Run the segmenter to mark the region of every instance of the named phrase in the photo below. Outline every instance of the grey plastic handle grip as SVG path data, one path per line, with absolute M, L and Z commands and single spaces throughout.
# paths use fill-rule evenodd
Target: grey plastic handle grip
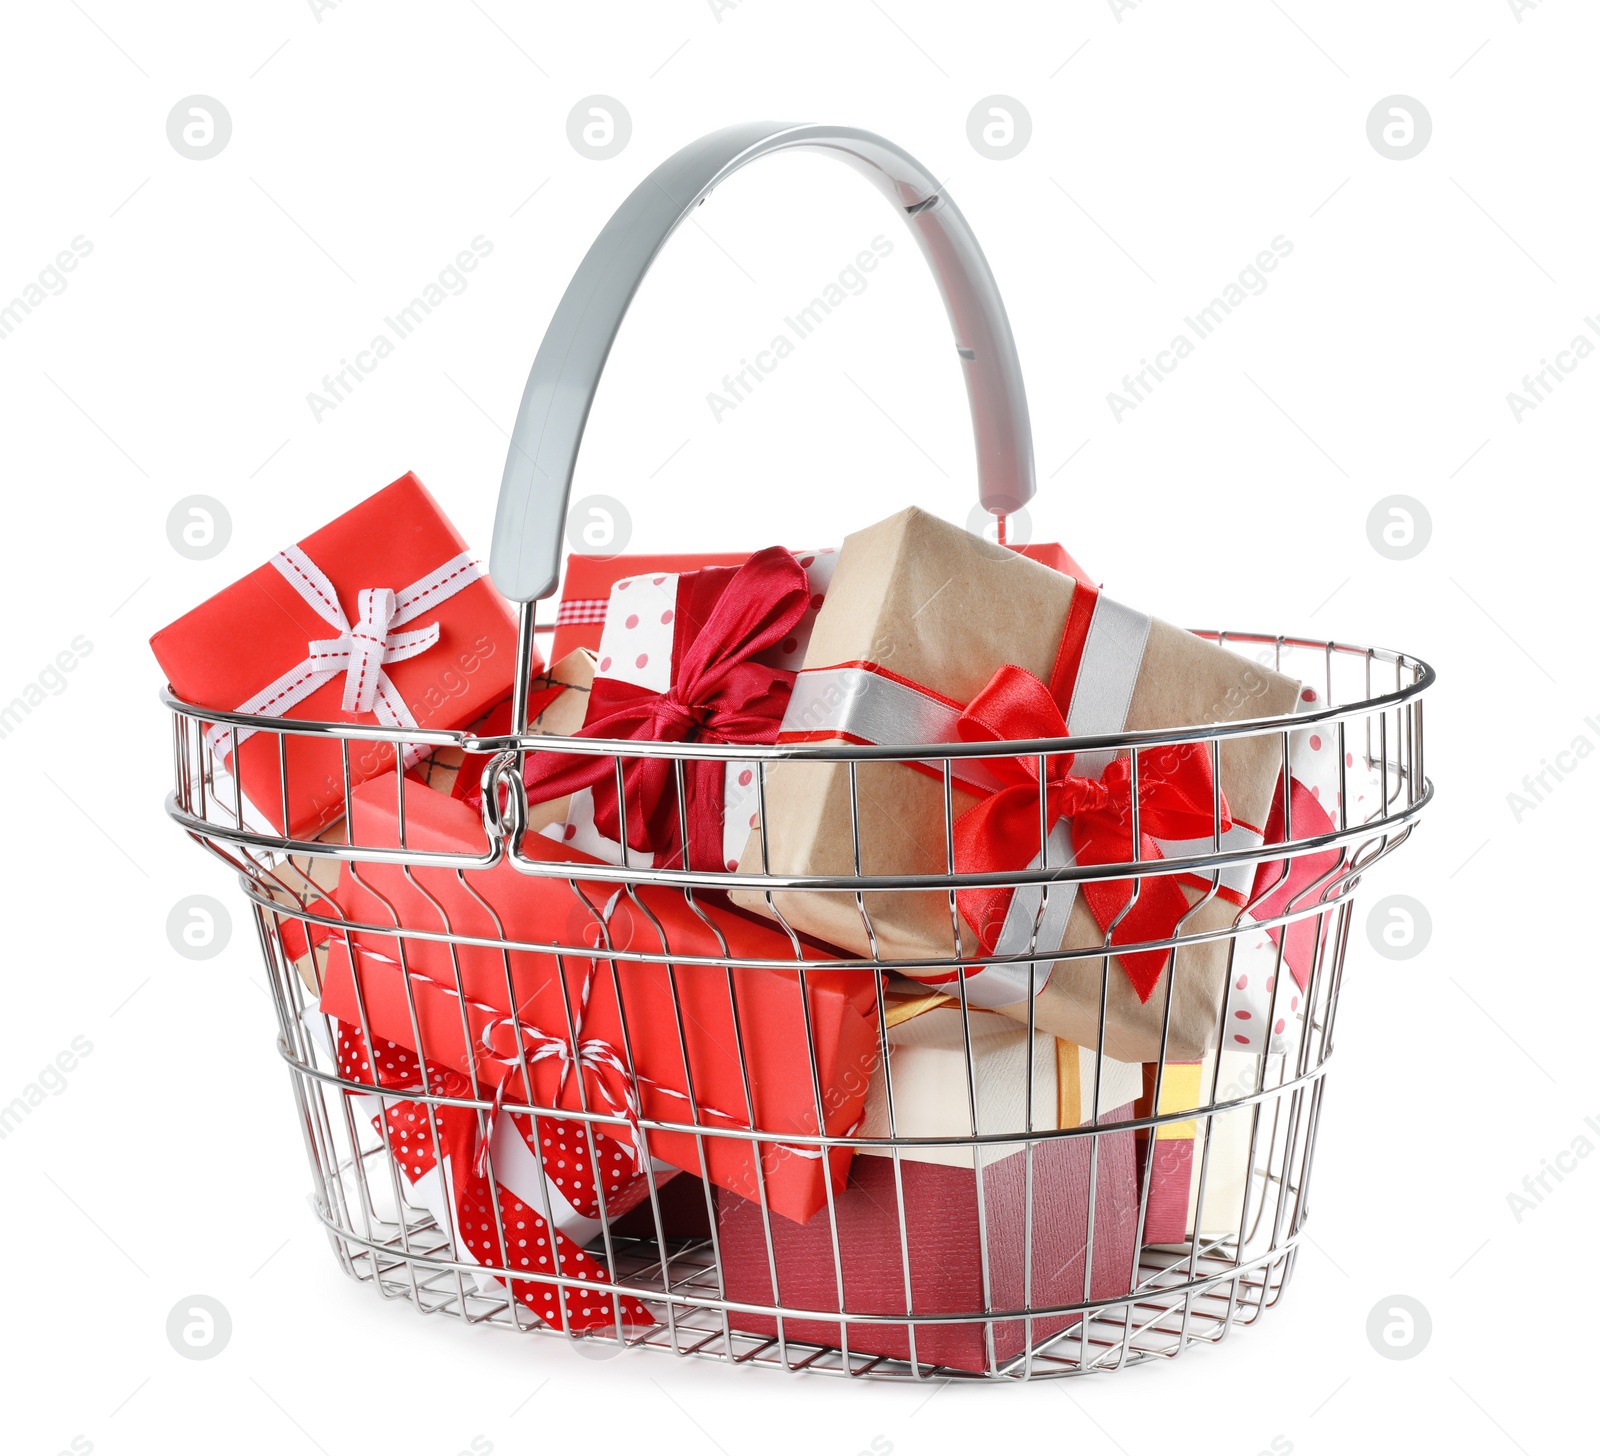
M 558 584 L 569 492 L 579 446 L 603 369 L 626 310 L 661 246 L 704 197 L 721 181 L 761 155 L 796 148 L 824 152 L 854 166 L 887 196 L 912 230 L 941 290 L 964 369 L 975 435 L 980 502 L 994 514 L 1017 511 L 1035 491 L 1031 433 L 1025 393 L 1011 328 L 992 273 L 965 219 L 926 169 L 893 143 L 860 129 L 766 122 L 733 126 L 705 136 L 664 161 L 624 201 L 589 248 L 555 311 L 533 364 L 511 438 L 493 533 L 490 572 L 494 585 L 507 599 L 525 604 L 551 595 Z

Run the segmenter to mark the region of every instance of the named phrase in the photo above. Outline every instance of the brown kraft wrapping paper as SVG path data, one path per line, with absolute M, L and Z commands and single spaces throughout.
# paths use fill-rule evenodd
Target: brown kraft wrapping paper
M 912 507 L 846 538 L 832 584 L 818 618 L 781 741 L 853 741 L 827 731 L 838 712 L 823 695 L 827 669 L 862 662 L 964 705 L 972 701 L 1001 664 L 1014 664 L 1049 682 L 1079 587 L 1074 581 Z M 1220 646 L 1101 598 L 1097 600 L 1067 723 L 1074 735 L 1206 725 L 1292 711 L 1300 684 Z M 1147 1001 L 1141 1002 L 1119 961 L 1095 955 L 1057 962 L 1033 1003 L 1038 1030 L 1091 1047 L 1098 1043 L 1102 981 L 1106 988 L 1105 1053 L 1119 1061 L 1159 1061 L 1169 976 L 1173 979 L 1167 1059 L 1198 1059 L 1217 1041 L 1230 943 L 1223 939 L 1182 946 Z M 851 892 L 795 890 L 732 893 L 733 901 L 760 914 L 780 913 L 793 928 L 859 954 L 898 960 L 976 954 L 977 936 L 963 921 L 958 948 L 949 895 L 941 891 L 869 891 L 862 897 L 872 935 Z M 753 829 L 739 865 L 745 873 L 848 876 L 854 874 L 850 772 L 846 763 L 773 763 L 765 789 L 767 861 L 763 867 L 760 827 Z M 903 763 L 862 761 L 855 774 L 862 875 L 886 877 L 947 872 L 944 788 L 939 779 Z M 1276 734 L 1225 739 L 1220 750 L 1221 785 L 1231 814 L 1247 835 L 1265 824 L 1282 762 Z M 1179 880 L 1193 911 L 1180 926 L 1185 936 L 1227 928 L 1238 914 L 1238 902 Z M 1100 948 L 1107 940 L 1083 896 L 1058 883 L 1050 895 L 1072 905 L 1058 947 Z M 979 801 L 979 795 L 953 780 L 951 805 L 956 818 Z M 1023 987 L 1017 1001 L 993 1007 L 1024 1021 L 1030 1012 Z M 1079 754 L 1071 773 L 1099 773 L 1104 758 Z M 1252 875 L 1248 867 L 1234 876 L 1247 894 Z

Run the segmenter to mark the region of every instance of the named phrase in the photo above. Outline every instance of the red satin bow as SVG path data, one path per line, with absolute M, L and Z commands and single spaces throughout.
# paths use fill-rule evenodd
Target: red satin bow
M 1140 842 L 1135 856 L 1131 828 L 1131 759 L 1113 758 L 1099 779 L 1070 776 L 1071 753 L 1045 757 L 1045 834 L 1061 818 L 1069 819 L 1075 862 L 1087 866 L 1163 858 L 1154 839 L 1186 839 L 1212 835 L 1214 782 L 1208 753 L 1197 743 L 1154 748 L 1141 755 L 1139 781 Z M 1027 755 L 984 761 L 1004 785 L 961 816 L 954 826 L 955 865 L 959 874 L 1027 869 L 1041 851 L 1039 757 Z M 1018 666 L 1004 665 L 963 711 L 957 728 L 964 742 L 1063 738 L 1068 734 L 1061 710 L 1043 681 Z M 1133 892 L 1133 880 L 1083 881 L 1079 887 L 1102 930 L 1113 925 L 1112 946 L 1167 938 L 1190 906 L 1173 875 L 1143 878 L 1137 901 L 1123 914 Z M 1014 892 L 1010 887 L 959 891 L 958 904 L 986 954 L 992 953 Z M 1168 951 L 1158 949 L 1118 957 L 1141 1002 L 1148 1001 L 1165 967 Z M 1225 800 L 1221 800 L 1219 833 L 1232 825 Z
M 672 683 L 665 694 L 603 676 L 594 679 L 586 719 L 576 737 L 741 744 L 774 743 L 794 685 L 794 672 L 760 665 L 752 658 L 792 634 L 809 604 L 809 580 L 793 554 L 779 546 L 759 551 L 738 569 L 707 567 L 681 577 L 674 634 Z M 672 759 L 638 758 L 622 762 L 629 846 L 674 862 L 683 852 Z M 612 758 L 550 751 L 531 756 L 524 778 L 538 799 L 555 798 L 592 785 L 595 789 L 595 823 L 607 838 L 622 840 Z M 723 867 L 724 763 L 690 759 L 684 762 L 689 845 L 695 869 Z

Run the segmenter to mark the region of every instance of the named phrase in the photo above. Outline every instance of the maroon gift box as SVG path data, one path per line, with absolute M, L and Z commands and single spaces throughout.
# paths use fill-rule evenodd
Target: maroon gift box
M 1075 1136 L 1043 1139 L 1033 1149 L 1032 1298 L 1025 1298 L 1026 1151 L 1021 1149 L 984 1167 L 982 1191 L 988 1254 L 989 1307 L 1000 1310 L 1083 1301 L 1093 1138 Z M 978 1312 L 985 1308 L 976 1176 L 973 1169 L 912 1160 L 902 1155 L 900 1163 L 914 1316 Z M 721 1269 L 728 1300 L 832 1312 L 840 1310 L 828 1210 L 799 1225 L 775 1216 L 768 1220 L 777 1279 L 774 1290 L 760 1205 L 720 1190 L 716 1192 Z M 856 1314 L 906 1314 L 906 1301 L 894 1164 L 888 1157 L 856 1157 L 845 1191 L 834 1199 L 846 1311 Z M 1112 1298 L 1130 1289 L 1138 1206 L 1132 1131 L 1099 1137 L 1090 1298 Z M 915 1325 L 917 1361 L 977 1373 L 991 1368 L 982 1321 Z M 909 1360 L 911 1343 L 907 1323 L 845 1323 L 849 1351 Z M 838 1321 L 784 1319 L 785 1338 L 836 1348 L 842 1343 Z M 994 1360 L 1002 1364 L 1022 1354 L 1029 1339 L 1024 1320 L 993 1323 Z M 775 1318 L 735 1311 L 728 1316 L 736 1331 L 776 1336 Z M 1034 1319 L 1031 1342 L 1035 1345 L 1078 1324 L 1077 1315 Z M 1106 1120 L 1124 1120 L 1132 1106 L 1112 1112 Z

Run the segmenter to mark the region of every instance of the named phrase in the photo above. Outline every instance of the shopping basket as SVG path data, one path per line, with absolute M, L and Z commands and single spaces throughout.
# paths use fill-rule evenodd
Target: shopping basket
M 982 505 L 1005 522 L 1035 489 L 1028 412 L 1012 335 L 994 281 L 964 218 L 924 168 L 892 143 L 864 131 L 824 127 L 734 126 L 673 155 L 625 200 L 588 252 L 555 312 L 532 369 L 505 464 L 490 567 L 494 584 L 520 611 L 512 732 L 494 735 L 287 720 L 200 708 L 163 695 L 172 714 L 176 786 L 169 814 L 235 871 L 252 906 L 314 1182 L 314 1205 L 342 1267 L 387 1298 L 496 1327 L 580 1338 L 585 1354 L 649 1348 L 734 1362 L 875 1378 L 1028 1378 L 1111 1369 L 1215 1341 L 1274 1305 L 1289 1279 L 1303 1233 L 1352 906 L 1359 879 L 1407 837 L 1432 795 L 1424 772 L 1422 697 L 1434 673 L 1405 653 L 1315 639 L 1215 630 L 1201 636 L 1307 683 L 1303 712 L 1164 731 L 1006 743 L 1007 754 L 1123 753 L 1139 764 L 1174 744 L 1200 744 L 1213 757 L 1231 737 L 1264 738 L 1281 760 L 1282 838 L 1239 849 L 1215 826 L 1209 847 L 1177 865 L 1215 888 L 1230 869 L 1275 864 L 1293 893 L 1262 894 L 1222 930 L 1186 930 L 1187 917 L 1152 950 L 1225 942 L 1231 968 L 1251 935 L 1282 971 L 1294 942 L 1307 959 L 1287 1041 L 1231 1053 L 1228 1026 L 1217 1026 L 1220 1050 L 1202 1063 L 1145 1065 L 1136 1097 L 1044 1131 L 1029 1108 L 1011 1126 L 982 1121 L 946 1143 L 942 1166 L 977 1184 L 965 1240 L 930 1257 L 968 1263 L 966 1294 L 926 1298 L 923 1231 L 907 1216 L 912 1157 L 926 1158 L 928 1138 L 885 1127 L 827 1132 L 807 984 L 822 963 L 868 985 L 869 1069 L 888 1066 L 893 1032 L 883 972 L 911 968 L 882 955 L 825 958 L 804 936 L 789 934 L 782 955 L 740 956 L 712 933 L 696 954 L 638 935 L 624 949 L 607 937 L 607 916 L 618 903 L 658 928 L 663 905 L 713 928 L 705 909 L 721 892 L 854 895 L 870 936 L 874 892 L 914 889 L 954 897 L 973 885 L 1041 888 L 1043 894 L 1107 875 L 1091 865 L 899 878 L 860 873 L 861 818 L 876 807 L 852 796 L 855 875 L 800 875 L 565 862 L 535 852 L 521 770 L 541 749 L 612 759 L 624 804 L 624 763 L 659 758 L 677 789 L 681 836 L 685 774 L 698 760 L 753 773 L 759 800 L 776 763 L 892 761 L 950 771 L 995 749 L 983 743 L 764 746 L 555 738 L 528 732 L 537 603 L 555 593 L 575 454 L 609 349 L 634 292 L 661 245 L 707 194 L 734 171 L 767 153 L 802 148 L 843 159 L 877 185 L 916 237 L 943 294 L 970 396 Z M 648 974 L 670 993 L 657 1012 L 683 1038 L 709 1013 L 679 999 L 690 974 L 724 998 L 745 1111 L 703 1106 L 690 1087 L 676 1116 L 641 1116 L 627 1026 L 608 1064 L 615 1095 L 541 1102 L 509 1076 L 498 1088 L 433 1068 L 406 957 L 471 954 L 575 960 L 618 985 Z M 635 1207 L 620 1214 L 598 1193 L 593 1217 L 560 1225 L 548 1186 L 535 1208 L 505 1202 L 490 1158 L 478 1229 L 457 1204 L 428 1196 L 411 1174 L 476 1160 L 508 1119 L 593 1170 L 619 1147 L 670 1138 L 705 1149 L 749 1148 L 755 1172 L 735 1220 L 725 1188 L 650 1176 Z M 389 836 L 363 841 L 350 763 L 378 747 L 387 762 L 481 756 L 483 841 L 473 852 L 424 847 L 408 836 L 403 778 Z M 255 819 L 224 766 L 245 731 L 275 739 L 285 777 L 290 736 L 336 740 L 345 766 L 343 842 L 286 839 Z M 755 976 L 781 968 L 794 978 L 818 1115 L 809 1132 L 759 1127 L 736 1007 Z M 868 1300 L 850 1277 L 860 1213 L 826 1177 L 820 1208 L 806 1225 L 813 1278 L 796 1283 L 783 1248 L 793 1233 L 769 1202 L 766 1161 L 772 1152 L 826 1162 L 842 1148 L 872 1167 L 886 1263 Z M 373 1033 L 365 1005 L 336 1033 L 317 1011 L 327 957 L 355 936 L 382 934 L 400 967 L 412 1036 L 404 1096 L 368 1061 L 406 1055 Z M 493 917 L 452 921 L 451 905 L 482 902 L 474 876 L 511 870 L 571 915 L 540 939 L 516 939 Z M 1290 767 L 1297 743 L 1325 741 L 1335 751 L 1338 799 L 1316 832 L 1296 832 Z M 967 1094 L 976 1084 L 981 1035 L 961 970 L 1031 960 L 1051 946 L 983 957 L 967 945 L 945 965 L 957 972 L 945 1011 L 963 1051 Z M 507 1016 L 517 1056 L 595 1057 L 579 1016 L 524 1032 Z M 333 875 L 388 885 L 369 921 L 348 919 L 326 894 Z M 1048 1251 L 1034 1235 L 1076 1198 L 1068 1247 Z M 1117 865 L 1140 888 L 1172 860 Z M 428 892 L 424 872 L 451 879 L 469 899 Z M 1126 1176 L 1122 1208 L 1106 1203 L 1113 1166 Z M 1106 944 L 1073 952 L 1111 975 Z M 551 1239 L 519 1237 L 525 1214 Z M 1093 1068 L 1104 1067 L 1105 999 Z

